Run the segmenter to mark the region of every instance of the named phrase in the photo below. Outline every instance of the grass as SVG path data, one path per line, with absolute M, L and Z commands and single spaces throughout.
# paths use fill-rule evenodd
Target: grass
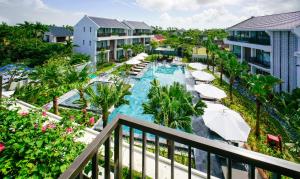
M 128 74 L 131 68 L 131 65 L 124 64 L 120 66 L 115 69 L 112 73 L 114 75 L 120 76 L 122 72 L 126 72 L 124 73 Z
M 229 96 L 229 85 L 224 81 L 222 87 L 219 82 L 220 81 L 219 76 L 215 75 L 216 79 L 213 81 L 213 85 L 219 88 L 224 90 L 227 94 L 228 97 L 221 100 L 221 103 L 226 106 L 235 111 L 239 112 L 251 128 L 247 143 L 253 151 L 256 151 L 268 155 L 276 157 L 295 162 L 300 162 L 299 158 L 290 153 L 287 148 L 283 148 L 282 152 L 276 149 L 274 149 L 267 145 L 267 134 L 280 135 L 282 136 L 284 142 L 289 142 L 290 139 L 284 128 L 280 124 L 280 123 L 269 115 L 266 111 L 262 110 L 261 114 L 260 133 L 260 137 L 256 137 L 255 133 L 256 115 L 256 106 L 254 102 L 245 97 L 240 94 L 237 90 L 233 89 L 233 102 L 230 101 Z

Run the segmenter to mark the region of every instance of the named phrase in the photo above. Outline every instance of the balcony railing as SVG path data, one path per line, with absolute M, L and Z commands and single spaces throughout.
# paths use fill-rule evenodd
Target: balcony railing
M 249 64 L 250 63 L 266 68 L 270 68 L 270 62 L 268 61 L 262 60 L 256 57 L 249 57 L 251 58 L 247 58 L 246 60 Z
M 106 47 L 97 47 L 97 51 L 105 50 L 109 50 L 110 47 L 108 46 Z
M 126 33 L 116 33 L 112 32 L 114 33 L 97 33 L 97 37 L 104 37 L 117 36 L 126 36 Z
M 243 42 L 255 44 L 264 45 L 270 45 L 270 39 L 268 38 L 260 38 L 246 37 L 232 36 L 228 36 L 228 40 L 232 41 Z
M 148 35 L 151 35 L 151 33 L 149 32 L 135 32 L 134 31 L 133 36 Z
M 200 149 L 207 152 L 207 178 L 211 178 L 211 155 L 216 154 L 227 159 L 227 179 L 232 179 L 232 167 L 233 161 L 248 164 L 249 168 L 248 172 L 249 178 L 254 179 L 255 177 L 255 168 L 261 168 L 273 172 L 279 179 L 282 175 L 294 178 L 300 178 L 300 165 L 284 160 L 268 156 L 241 148 L 235 147 L 231 145 L 214 141 L 201 137 L 151 123 L 145 121 L 133 119 L 123 115 L 119 115 L 118 117 L 106 126 L 103 130 L 82 153 L 82 154 L 78 156 L 68 169 L 59 177 L 60 179 L 75 178 L 83 178 L 83 170 L 90 160 L 92 164 L 92 178 L 98 178 L 99 169 L 98 168 L 98 152 L 100 146 L 105 145 L 105 156 L 104 171 L 105 179 L 110 179 L 110 141 L 113 134 L 114 136 L 114 179 L 122 179 L 122 154 L 123 126 L 129 126 L 129 172 L 130 178 L 133 178 L 133 166 L 135 160 L 133 155 L 134 139 L 134 129 L 142 131 L 142 178 L 146 178 L 146 161 L 145 157 L 146 153 L 147 137 L 147 133 L 151 134 L 155 136 L 155 178 L 158 179 L 159 173 L 159 138 L 164 138 L 170 140 L 171 151 L 170 158 L 170 178 L 174 179 L 174 141 L 188 146 L 188 178 L 191 179 L 192 160 L 191 158 L 192 148 Z

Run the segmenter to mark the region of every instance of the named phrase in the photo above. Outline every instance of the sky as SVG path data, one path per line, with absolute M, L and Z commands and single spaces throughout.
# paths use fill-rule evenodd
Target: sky
M 0 0 L 0 20 L 9 24 L 21 23 L 26 20 L 32 22 L 41 22 L 46 24 L 65 25 L 74 25 L 85 15 L 100 17 L 112 18 L 120 20 L 130 20 L 143 21 L 150 25 L 164 27 L 173 27 L 189 29 L 195 29 L 226 28 L 235 24 L 252 16 L 256 16 L 287 12 L 300 11 L 300 0 Z

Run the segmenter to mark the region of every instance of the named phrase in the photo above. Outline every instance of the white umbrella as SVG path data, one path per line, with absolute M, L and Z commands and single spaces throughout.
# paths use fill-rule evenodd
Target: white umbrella
M 145 57 L 137 55 L 138 56 L 133 57 L 133 59 L 140 60 L 144 60 L 145 58 Z
M 136 59 L 131 59 L 127 61 L 126 60 L 126 64 L 131 65 L 136 65 L 141 63 L 142 62 Z
M 249 126 L 240 115 L 240 114 L 236 112 L 225 107 L 224 109 L 220 109 L 220 105 L 215 107 L 217 108 L 213 109 L 213 104 L 211 104 L 211 107 L 206 109 L 205 110 L 203 117 L 204 122 L 206 126 L 226 140 L 233 141 L 239 141 L 246 142 L 251 129 Z
M 190 67 L 195 69 L 198 70 L 202 70 L 206 69 L 206 65 L 205 65 L 201 63 L 189 63 L 189 65 Z
M 148 54 L 143 52 L 143 53 L 138 54 L 138 56 L 141 56 L 145 58 L 149 56 Z
M 214 80 L 215 78 L 213 75 L 206 72 L 200 71 L 195 71 L 191 73 L 193 77 L 197 80 L 201 81 L 210 82 Z
M 195 91 L 197 91 L 200 95 L 202 98 L 218 100 L 226 97 L 227 96 L 225 92 L 222 90 L 212 85 L 208 84 L 198 84 L 200 85 L 195 85 L 194 87 Z

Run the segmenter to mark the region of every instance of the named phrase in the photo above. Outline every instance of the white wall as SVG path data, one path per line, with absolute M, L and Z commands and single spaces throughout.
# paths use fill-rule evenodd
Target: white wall
M 96 24 L 90 19 L 86 16 L 84 16 L 74 27 L 74 40 L 73 38 L 74 43 L 77 47 L 74 48 L 74 51 L 79 53 L 83 53 L 91 56 L 91 59 L 92 63 L 96 64 L 96 60 L 97 36 L 97 29 L 99 28 L 97 24 Z M 90 27 L 92 28 L 91 33 L 90 31 Z M 84 28 L 85 26 L 85 30 L 84 32 Z M 83 45 L 83 41 L 84 39 L 84 43 Z M 90 43 L 91 41 L 91 45 Z

